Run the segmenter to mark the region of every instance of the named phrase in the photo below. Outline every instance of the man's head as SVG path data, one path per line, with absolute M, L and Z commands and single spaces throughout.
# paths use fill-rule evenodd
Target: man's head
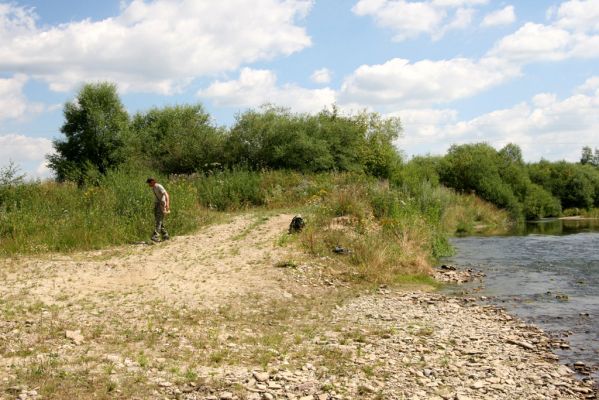
M 153 178 L 151 177 L 147 179 L 146 182 L 150 187 L 154 187 L 155 183 L 156 185 L 156 180 Z

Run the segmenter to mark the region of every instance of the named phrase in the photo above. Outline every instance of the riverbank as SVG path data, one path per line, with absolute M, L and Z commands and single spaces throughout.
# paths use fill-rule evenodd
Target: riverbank
M 485 307 L 467 299 L 443 296 L 421 281 L 375 289 L 352 285 L 332 274 L 329 257 L 309 256 L 290 243 L 286 232 L 292 214 L 231 216 L 193 235 L 176 237 L 170 242 L 154 246 L 127 246 L 94 252 L 3 259 L 0 268 L 4 284 L 0 288 L 0 399 L 132 398 L 143 399 L 448 399 L 593 399 L 592 389 L 574 378 L 573 372 L 558 364 L 548 347 L 548 338 L 540 331 L 494 307 Z

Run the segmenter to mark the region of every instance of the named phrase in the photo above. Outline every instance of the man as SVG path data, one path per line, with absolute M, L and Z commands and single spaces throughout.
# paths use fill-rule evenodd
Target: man
M 155 229 L 151 239 L 153 242 L 160 242 L 160 236 L 162 236 L 162 240 L 168 240 L 169 236 L 164 226 L 164 216 L 170 212 L 170 198 L 164 187 L 153 178 L 149 178 L 145 181 L 152 189 L 155 196 L 154 217 L 155 215 Z

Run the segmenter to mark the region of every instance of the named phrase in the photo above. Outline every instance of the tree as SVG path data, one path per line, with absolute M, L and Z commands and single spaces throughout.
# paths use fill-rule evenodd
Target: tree
M 221 129 L 214 126 L 211 117 L 200 104 L 171 106 L 160 109 L 155 108 L 143 114 L 138 114 L 133 118 L 132 127 L 132 138 L 138 141 L 136 153 L 140 153 L 149 167 L 157 169 L 166 174 L 187 174 L 212 168 L 214 163 L 224 164 L 223 150 L 224 134 Z
M 73 180 L 83 184 L 86 176 L 97 176 L 120 164 L 125 160 L 124 139 L 128 129 L 129 117 L 118 96 L 116 86 L 110 83 L 104 82 L 84 85 L 77 95 L 75 100 L 66 103 L 63 110 L 65 121 L 61 129 L 66 138 L 54 141 L 55 154 L 48 157 L 50 167 L 54 170 L 59 181 Z
M 591 165 L 595 167 L 599 167 L 599 148 L 595 148 L 594 154 L 592 148 L 588 146 L 586 146 L 582 148 L 582 153 L 580 163 L 584 165 Z
M 24 183 L 26 175 L 21 173 L 21 171 L 14 161 L 10 160 L 8 164 L 0 169 L 0 187 L 5 186 L 15 186 Z

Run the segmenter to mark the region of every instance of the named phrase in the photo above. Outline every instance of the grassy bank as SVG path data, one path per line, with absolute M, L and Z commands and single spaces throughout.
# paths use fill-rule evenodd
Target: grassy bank
M 189 233 L 215 220 L 223 212 L 234 212 L 252 209 L 290 209 L 304 214 L 310 223 L 299 239 L 304 248 L 316 256 L 326 255 L 336 246 L 349 249 L 349 253 L 332 269 L 345 279 L 375 282 L 391 282 L 399 276 L 425 273 L 435 258 L 452 252 L 446 237 L 455 233 L 471 233 L 483 229 L 490 231 L 505 229 L 508 219 L 507 214 L 472 196 L 459 195 L 445 188 L 423 184 L 415 188 L 399 187 L 362 174 L 342 173 L 304 174 L 286 171 L 251 172 L 241 170 L 208 175 L 180 176 L 160 179 L 171 193 L 173 213 L 168 216 L 168 228 L 175 235 Z M 153 196 L 144 181 L 147 174 L 114 172 L 107 175 L 98 186 L 79 187 L 68 183 L 34 183 L 6 186 L 0 188 L 0 254 L 7 255 L 99 249 L 108 246 L 147 240 L 153 228 L 152 206 Z

